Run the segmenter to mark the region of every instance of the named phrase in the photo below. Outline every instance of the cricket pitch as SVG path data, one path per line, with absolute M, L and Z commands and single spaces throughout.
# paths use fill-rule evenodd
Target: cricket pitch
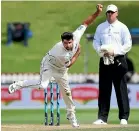
M 2 124 L 1 127 L 2 131 L 44 131 L 59 130 L 64 130 L 62 131 L 70 129 L 75 129 L 77 128 L 72 128 L 71 125 L 67 125 L 63 124 L 59 126 L 47 126 L 41 125 L 35 124 L 37 125 L 33 124 Z M 102 125 L 97 125 L 85 124 L 81 124 L 79 128 L 77 129 L 86 129 L 101 128 L 111 128 L 126 127 L 138 127 L 139 129 L 139 125 L 129 125 L 123 126 L 114 124 Z

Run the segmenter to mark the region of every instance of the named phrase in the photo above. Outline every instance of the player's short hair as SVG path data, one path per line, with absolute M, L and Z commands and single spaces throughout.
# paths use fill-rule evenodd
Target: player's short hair
M 73 35 L 72 32 L 64 32 L 61 36 L 62 42 L 64 39 L 68 40 L 73 39 Z

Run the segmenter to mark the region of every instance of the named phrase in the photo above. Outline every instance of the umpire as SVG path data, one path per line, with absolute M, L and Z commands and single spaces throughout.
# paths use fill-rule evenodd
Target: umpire
M 126 25 L 125 25 L 117 19 L 118 14 L 118 10 L 117 6 L 111 4 L 107 6 L 106 12 L 106 16 L 107 20 L 99 25 L 96 30 L 94 37 L 93 44 L 94 48 L 99 55 L 100 56 L 99 71 L 99 92 L 98 105 L 99 109 L 98 114 L 98 120 L 97 120 L 92 124 L 107 124 L 107 121 L 110 108 L 110 103 L 112 88 L 112 82 L 114 85 L 115 91 L 116 93 L 117 101 L 119 109 L 119 114 L 120 124 L 125 125 L 127 124 L 128 119 L 130 111 L 129 102 L 128 97 L 126 80 L 125 75 L 127 72 L 128 67 L 126 62 L 125 55 L 131 48 L 132 47 L 132 43 L 131 36 L 128 29 Z

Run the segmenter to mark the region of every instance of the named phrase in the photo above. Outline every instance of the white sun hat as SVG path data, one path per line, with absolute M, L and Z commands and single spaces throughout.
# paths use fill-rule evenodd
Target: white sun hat
M 112 5 L 108 5 L 106 11 L 107 13 L 107 11 L 111 11 L 115 12 L 119 10 L 118 9 L 116 5 L 110 4 Z

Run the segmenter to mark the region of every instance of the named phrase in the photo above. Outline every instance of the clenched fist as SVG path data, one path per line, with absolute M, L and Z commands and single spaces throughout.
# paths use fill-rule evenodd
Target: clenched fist
M 104 5 L 98 4 L 97 3 L 96 9 L 97 7 L 97 12 L 100 12 L 98 13 L 102 12 L 103 6 Z

